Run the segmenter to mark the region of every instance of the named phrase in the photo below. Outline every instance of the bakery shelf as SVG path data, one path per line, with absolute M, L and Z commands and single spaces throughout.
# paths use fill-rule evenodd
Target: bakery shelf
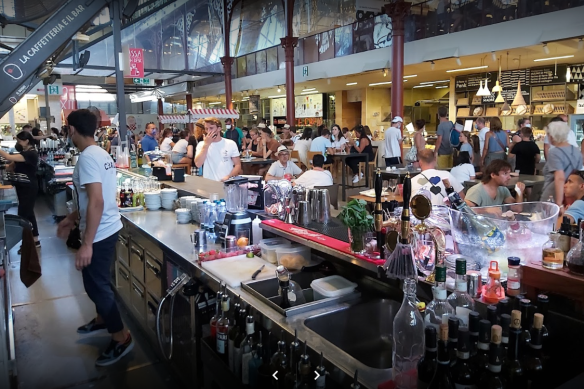
M 533 96 L 531 100 L 534 102 L 563 101 L 568 100 L 574 100 L 575 96 L 573 92 L 568 89 L 563 90 L 542 90 L 533 92 Z

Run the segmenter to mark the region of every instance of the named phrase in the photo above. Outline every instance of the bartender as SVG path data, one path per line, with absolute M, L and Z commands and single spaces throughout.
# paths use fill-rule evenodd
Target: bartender
M 278 147 L 276 154 L 278 161 L 274 162 L 270 167 L 266 175 L 266 181 L 277 180 L 284 179 L 282 178 L 290 179 L 295 176 L 301 175 L 302 171 L 295 163 L 290 161 L 290 152 L 286 146 L 282 145 Z

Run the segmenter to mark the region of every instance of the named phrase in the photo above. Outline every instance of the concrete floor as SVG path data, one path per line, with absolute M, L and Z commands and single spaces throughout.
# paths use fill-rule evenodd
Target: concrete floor
M 108 344 L 110 338 L 106 331 L 83 335 L 77 334 L 76 329 L 95 316 L 94 306 L 84 291 L 81 275 L 74 267 L 75 252 L 66 247 L 65 242 L 56 237 L 56 225 L 42 196 L 35 207 L 42 247 L 40 253 L 43 276 L 28 289 L 20 282 L 19 271 L 20 257 L 17 253 L 19 244 L 10 251 L 11 267 L 9 272 L 15 321 L 16 358 L 19 389 L 112 388 L 162 388 L 178 388 L 182 386 L 166 365 L 160 361 L 145 338 L 133 324 L 122 307 L 122 317 L 132 333 L 136 343 L 134 349 L 117 364 L 103 368 L 95 366 L 95 360 Z M 14 208 L 10 213 L 16 213 Z

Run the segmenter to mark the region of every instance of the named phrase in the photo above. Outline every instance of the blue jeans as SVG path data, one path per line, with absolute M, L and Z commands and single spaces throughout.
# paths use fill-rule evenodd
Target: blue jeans
M 115 333 L 123 330 L 124 326 L 115 299 L 111 284 L 111 278 L 110 267 L 115 254 L 115 248 L 118 237 L 118 231 L 107 238 L 93 244 L 93 253 L 90 265 L 86 267 L 82 270 L 83 281 L 86 292 L 95 305 L 97 313 L 102 317 L 109 333 Z

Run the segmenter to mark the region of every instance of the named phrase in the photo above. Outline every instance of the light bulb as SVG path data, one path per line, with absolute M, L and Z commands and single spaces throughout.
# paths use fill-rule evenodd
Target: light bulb
M 460 66 L 462 65 L 461 59 L 458 57 L 456 59 L 457 64 Z
M 383 69 L 383 76 L 386 77 L 387 75 L 387 70 L 385 69 Z
M 492 59 L 495 63 L 497 61 L 497 57 L 495 51 L 492 51 L 491 53 Z
M 277 92 L 281 92 L 281 88 L 279 87 L 278 86 Z
M 547 43 L 544 43 L 543 48 L 544 53 L 547 55 L 550 53 L 549 46 L 548 48 Z
M 431 70 L 434 70 L 435 65 L 434 61 L 431 61 L 430 68 L 431 66 Z

